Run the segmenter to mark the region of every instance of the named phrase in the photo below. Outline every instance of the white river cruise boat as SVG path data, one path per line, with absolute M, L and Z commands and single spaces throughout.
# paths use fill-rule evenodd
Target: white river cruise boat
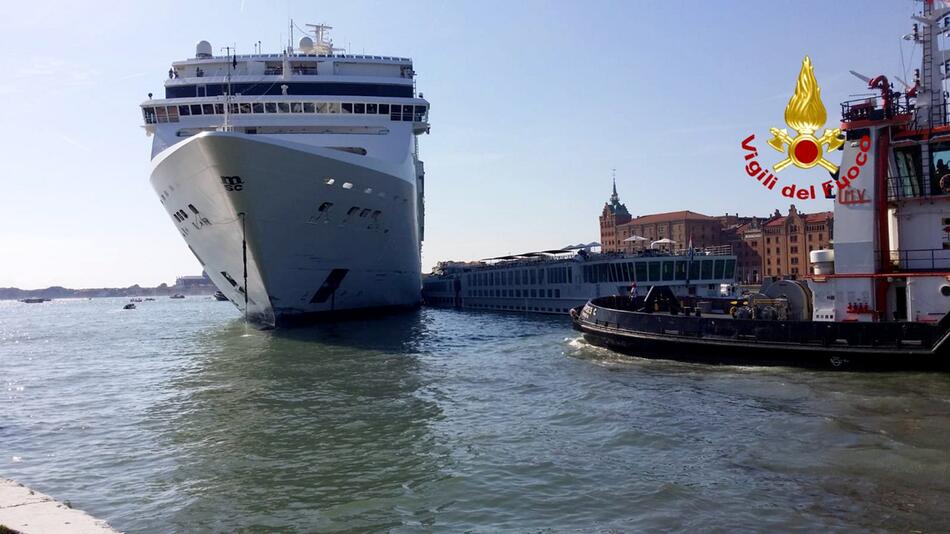
M 470 263 L 441 262 L 424 281 L 423 295 L 427 305 L 473 309 L 564 314 L 598 296 L 645 294 L 651 286 L 666 286 L 677 296 L 694 300 L 722 304 L 735 294 L 737 288 L 736 271 L 736 257 L 728 245 L 704 249 L 667 251 L 649 250 L 633 255 L 591 253 L 588 248 L 577 247 L 504 256 Z
M 278 54 L 235 55 L 227 48 L 218 56 L 207 41 L 198 42 L 194 58 L 172 63 L 161 100 L 150 98 L 141 105 L 147 134 L 153 137 L 150 182 L 179 232 L 220 291 L 254 322 L 266 327 L 347 312 L 418 306 L 421 298 L 420 249 L 423 236 L 423 165 L 418 156 L 417 135 L 428 132 L 428 102 L 415 92 L 413 61 L 407 58 L 344 54 L 327 38 L 328 26 L 310 25 L 314 33 Z

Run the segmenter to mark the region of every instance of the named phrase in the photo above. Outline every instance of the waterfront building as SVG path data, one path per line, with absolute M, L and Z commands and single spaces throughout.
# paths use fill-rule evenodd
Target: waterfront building
M 607 253 L 618 252 L 633 253 L 650 248 L 653 241 L 668 239 L 676 242 L 667 248 L 678 249 L 687 249 L 691 238 L 694 247 L 701 248 L 715 247 L 723 245 L 722 234 L 722 223 L 716 218 L 687 210 L 645 215 L 633 218 L 624 204 L 620 202 L 614 181 L 613 192 L 600 217 L 601 240 L 602 252 Z
M 728 247 L 737 258 L 736 277 L 739 282 L 749 284 L 761 283 L 763 277 L 796 277 L 805 274 L 810 251 L 831 247 L 833 232 L 833 212 L 823 212 L 808 214 L 800 213 L 793 204 L 785 217 L 777 209 L 771 217 L 744 217 L 736 213 L 715 217 L 685 210 L 632 217 L 626 206 L 621 202 L 614 181 L 612 194 L 599 217 L 602 249 L 606 253 L 634 253 L 651 248 L 653 242 L 666 239 L 673 241 L 667 248 L 673 250 L 686 250 L 691 242 L 694 248 Z
M 612 195 L 609 200 L 605 205 L 599 220 L 600 224 L 600 241 L 603 252 L 619 251 L 622 250 L 622 244 L 618 238 L 618 227 L 631 221 L 631 216 L 625 205 L 620 202 L 616 187 L 616 182 L 614 178 Z
M 830 249 L 832 241 L 834 213 L 828 211 L 811 214 L 800 213 L 795 205 L 791 205 L 787 216 L 782 216 L 777 209 L 772 217 L 763 225 L 758 238 L 753 230 L 749 232 L 749 241 L 757 243 L 761 256 L 764 261 L 763 270 L 764 276 L 787 277 L 798 277 L 808 272 L 809 253 L 814 250 Z

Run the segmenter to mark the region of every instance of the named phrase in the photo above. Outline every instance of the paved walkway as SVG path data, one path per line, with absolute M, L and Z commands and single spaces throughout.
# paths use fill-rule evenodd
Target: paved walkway
M 48 496 L 34 491 L 14 481 L 0 478 L 0 525 L 24 534 L 118 534 L 109 525 L 88 515 L 84 512 L 68 507 Z

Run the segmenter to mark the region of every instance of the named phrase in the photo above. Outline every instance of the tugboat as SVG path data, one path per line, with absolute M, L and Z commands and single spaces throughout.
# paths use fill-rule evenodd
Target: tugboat
M 131 303 L 128 303 L 123 306 L 123 310 L 132 310 L 136 309 L 136 308 L 135 304 L 130 302 Z
M 843 156 L 836 182 L 834 250 L 811 251 L 812 274 L 804 281 L 786 281 L 735 304 L 729 314 L 709 314 L 684 305 L 668 292 L 653 287 L 645 298 L 601 297 L 571 310 L 572 324 L 592 344 L 639 356 L 710 362 L 860 369 L 950 369 L 950 181 L 950 123 L 941 67 L 945 53 L 938 48 L 938 36 L 950 33 L 950 8 L 926 0 L 908 38 L 922 46 L 922 66 L 912 85 L 905 85 L 905 93 L 894 91 L 886 76 L 866 77 L 856 74 L 881 96 L 842 103 Z

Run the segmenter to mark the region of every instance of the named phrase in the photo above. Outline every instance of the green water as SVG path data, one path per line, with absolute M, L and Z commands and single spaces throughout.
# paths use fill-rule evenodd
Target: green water
M 231 304 L 190 298 L 141 303 L 136 310 L 122 311 L 120 300 L 60 301 L 37 305 L 0 301 L 0 476 L 16 479 L 131 532 L 252 531 L 290 532 L 443 531 L 583 532 L 732 530 L 950 531 L 950 377 L 944 375 L 827 373 L 785 369 L 714 367 L 625 358 L 585 344 L 563 318 L 435 310 L 286 331 L 246 332 Z

